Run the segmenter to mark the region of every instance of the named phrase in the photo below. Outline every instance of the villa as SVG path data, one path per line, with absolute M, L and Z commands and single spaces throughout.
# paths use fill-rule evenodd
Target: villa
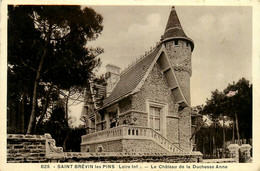
M 186 36 L 181 25 L 174 7 L 172 7 L 164 34 L 161 38 L 160 42 L 132 65 L 125 70 L 121 72 L 119 67 L 111 64 L 107 65 L 107 86 L 92 85 L 90 92 L 96 91 L 97 96 L 87 96 L 86 101 L 82 115 L 84 115 L 87 121 L 87 134 L 82 137 L 81 152 L 129 152 L 158 153 L 188 153 L 192 151 L 193 144 L 191 140 L 192 134 L 192 130 L 190 96 L 190 78 L 192 74 L 191 61 L 191 57 L 194 46 L 193 40 Z M 103 97 L 102 104 L 96 105 L 94 101 Z M 89 112 L 92 106 L 99 112 Z M 88 103 L 92 100 L 94 104 Z

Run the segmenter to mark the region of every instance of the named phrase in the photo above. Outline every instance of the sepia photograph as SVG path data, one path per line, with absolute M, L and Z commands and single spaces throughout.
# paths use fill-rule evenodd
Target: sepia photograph
M 6 41 L 0 41 L 6 43 L 4 56 L 1 46 L 1 62 L 5 60 L 3 68 L 6 74 L 5 98 L 6 102 L 3 112 L 4 132 L 4 152 L 2 156 L 5 164 L 18 163 L 38 163 L 38 170 L 55 169 L 80 169 L 129 170 L 133 169 L 156 170 L 173 169 L 178 170 L 209 169 L 228 170 L 237 163 L 251 165 L 256 162 L 253 123 L 255 90 L 253 91 L 254 76 L 253 11 L 253 5 L 179 5 L 174 4 L 158 5 L 148 4 L 144 5 L 64 4 L 22 4 L 6 3 L 6 27 L 1 27 L 1 35 L 6 28 Z

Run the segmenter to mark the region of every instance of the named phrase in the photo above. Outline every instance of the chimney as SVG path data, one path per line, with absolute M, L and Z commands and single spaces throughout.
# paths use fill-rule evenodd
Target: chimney
M 107 83 L 106 88 L 106 97 L 108 97 L 111 93 L 115 87 L 118 82 L 120 78 L 120 72 L 121 68 L 117 66 L 112 64 L 108 64 L 107 66 L 106 64 L 106 71 L 107 69 L 106 75 L 106 79 Z

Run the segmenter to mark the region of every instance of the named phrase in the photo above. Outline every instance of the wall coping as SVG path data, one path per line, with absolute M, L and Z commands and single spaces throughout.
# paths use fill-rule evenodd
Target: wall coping
M 203 159 L 203 163 L 234 163 L 235 161 L 235 159 L 233 158 L 224 158 L 222 159 Z
M 64 152 L 65 156 L 65 158 L 81 158 L 98 157 L 171 157 L 186 156 L 190 156 L 192 157 L 197 156 L 201 156 L 202 158 L 202 153 L 201 153 L 197 151 L 193 151 L 195 152 L 185 153 L 156 153 L 132 152 Z
M 31 141 L 35 140 L 39 141 L 40 140 L 44 141 L 45 140 L 45 136 L 43 135 L 38 135 L 22 134 L 7 134 L 7 140 L 33 140 Z

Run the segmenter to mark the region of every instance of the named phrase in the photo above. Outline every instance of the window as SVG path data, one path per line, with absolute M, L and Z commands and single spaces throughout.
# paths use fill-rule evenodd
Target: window
M 174 40 L 174 45 L 177 46 L 178 44 L 178 40 Z
M 146 100 L 146 110 L 148 114 L 148 127 L 151 128 L 156 131 L 165 136 L 166 136 L 166 117 L 168 114 L 168 105 L 167 103 L 163 103 L 149 100 Z
M 157 131 L 160 131 L 161 129 L 161 111 L 162 109 L 158 107 L 150 106 L 150 124 L 151 128 L 152 128 Z
M 106 127 L 107 129 L 119 126 L 119 109 L 118 104 L 116 104 L 108 108 L 107 109 L 105 113 Z

